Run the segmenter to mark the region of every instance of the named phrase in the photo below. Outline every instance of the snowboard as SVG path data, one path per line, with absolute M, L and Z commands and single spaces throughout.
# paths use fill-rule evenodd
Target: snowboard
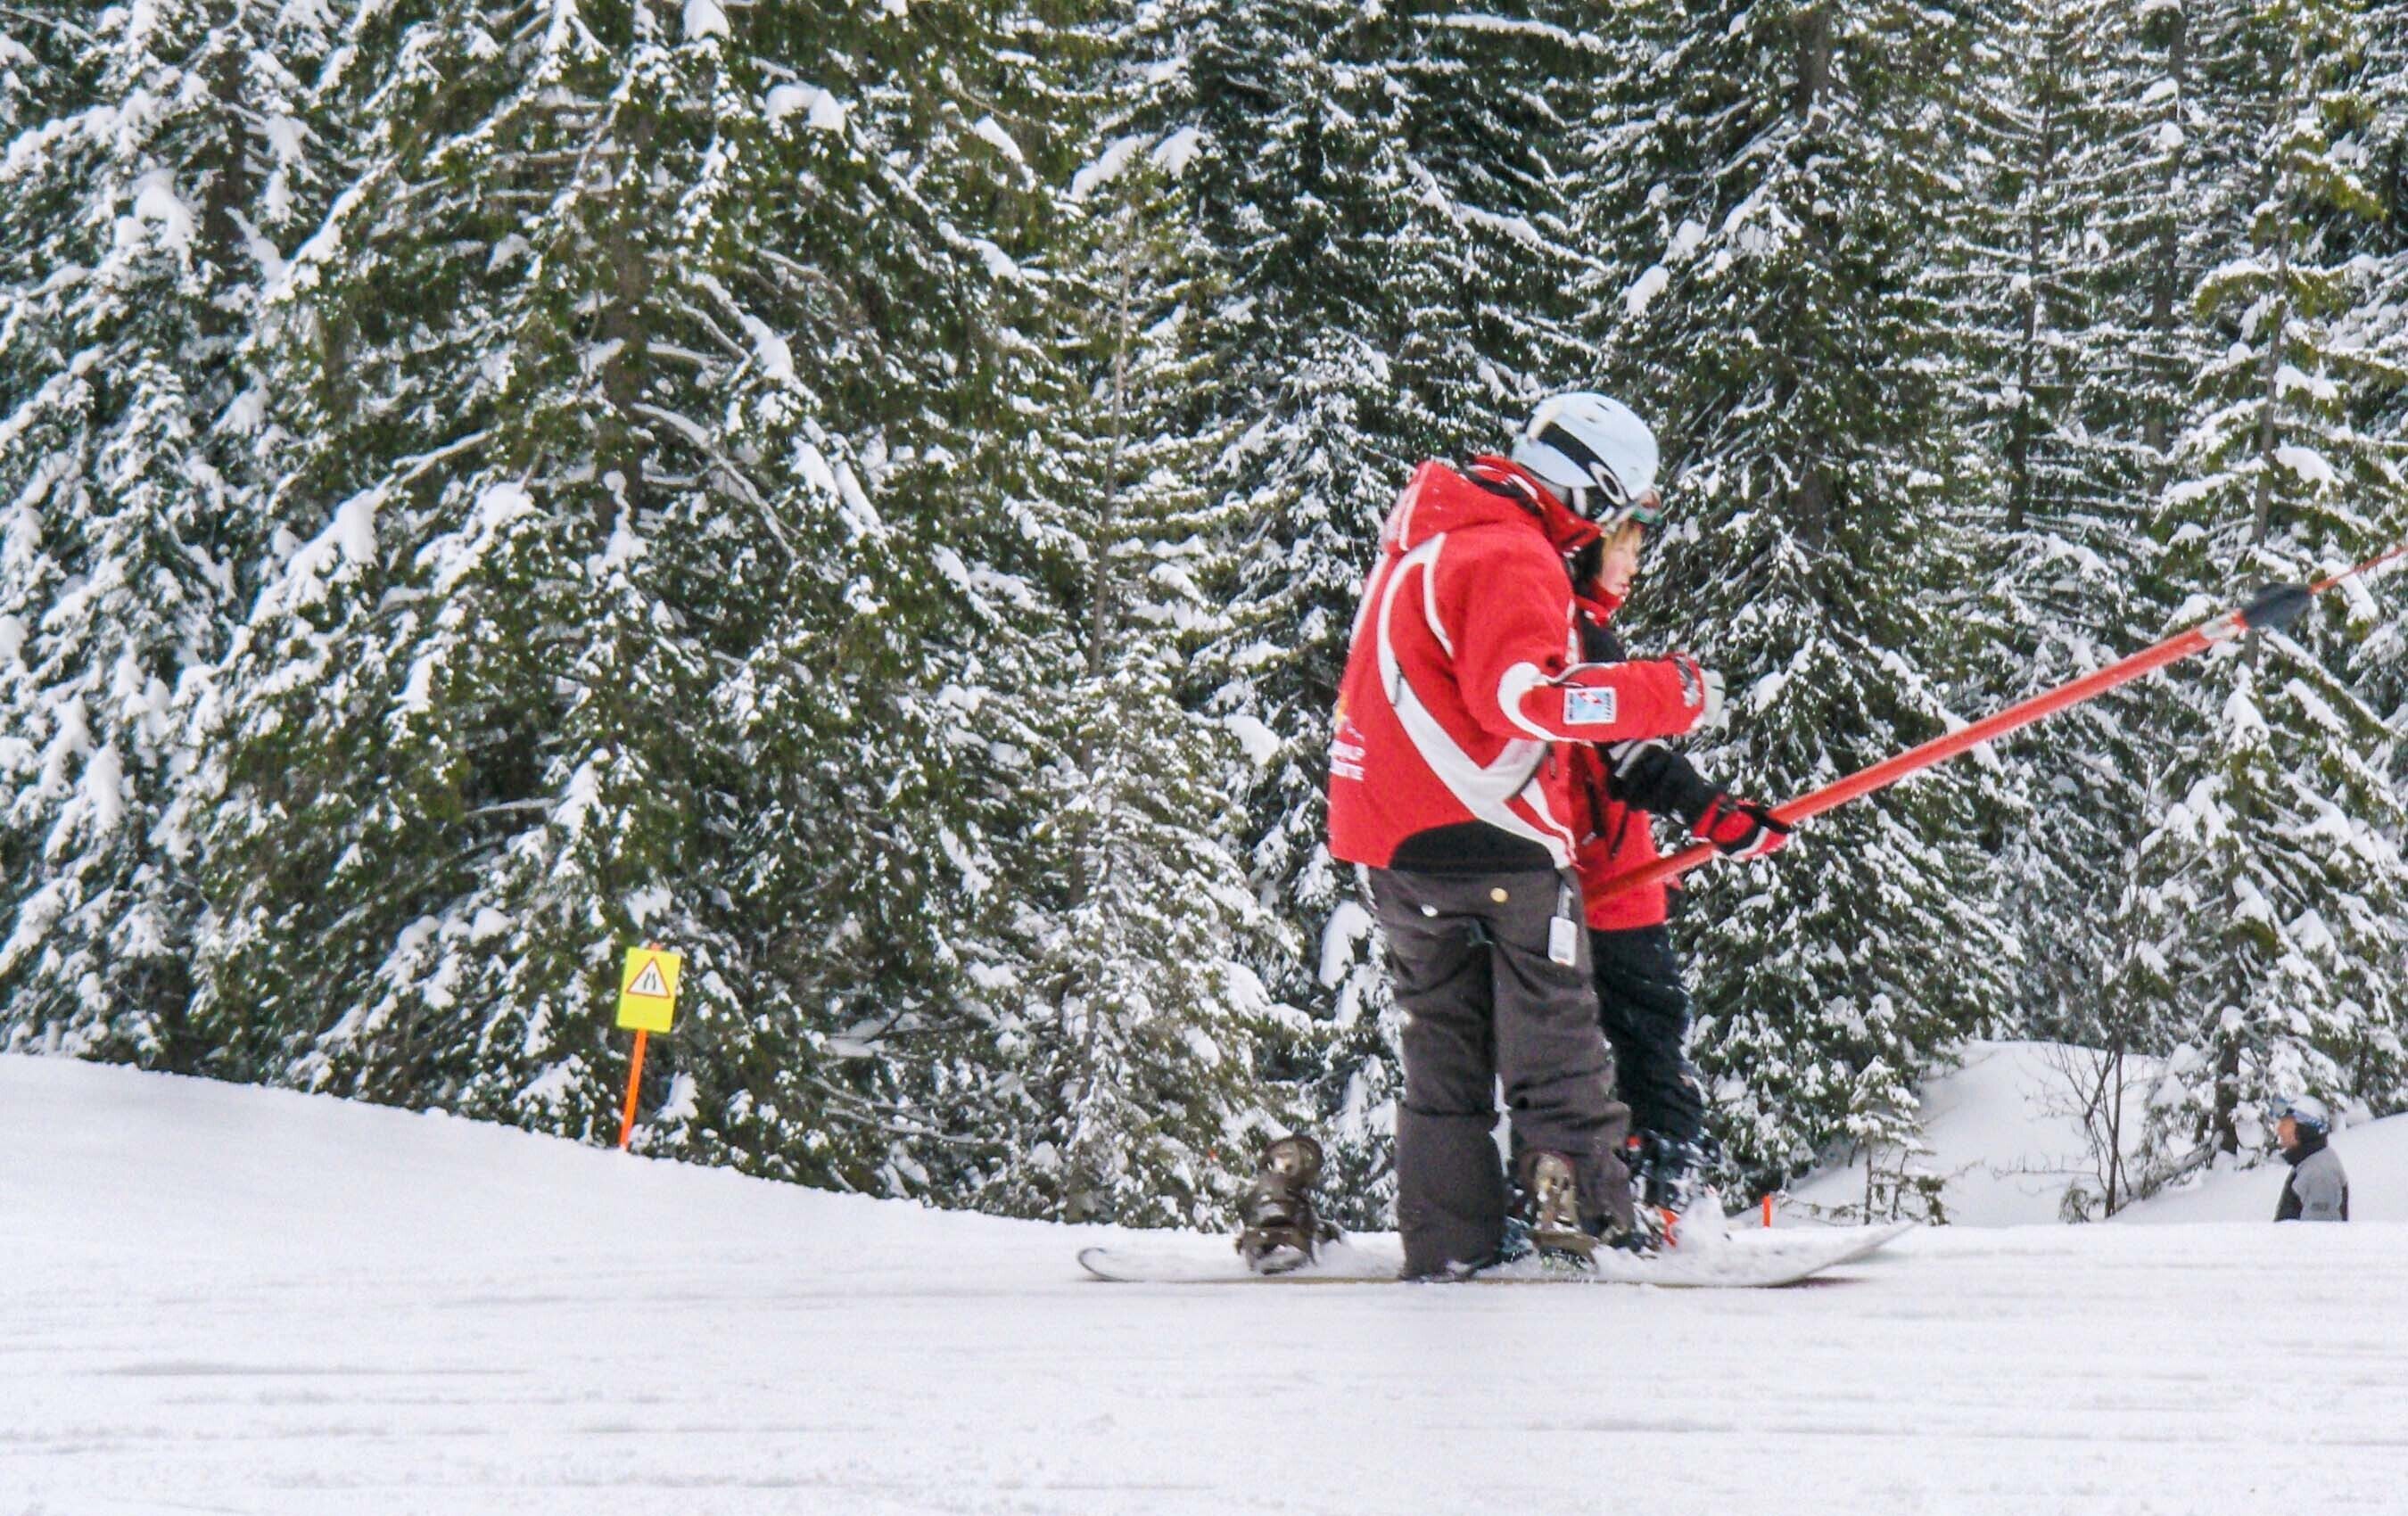
M 1686 1289 L 1758 1289 L 1792 1285 L 1870 1255 L 1912 1229 L 1908 1223 L 1880 1227 L 1744 1230 L 1698 1240 L 1695 1245 L 1645 1257 L 1599 1251 L 1590 1270 L 1534 1258 L 1481 1270 L 1459 1282 L 1477 1284 L 1639 1284 Z M 1348 1238 L 1324 1246 L 1312 1263 L 1287 1273 L 1253 1274 L 1223 1237 L 1182 1237 L 1085 1248 L 1078 1253 L 1079 1264 L 1096 1280 L 1121 1283 L 1283 1285 L 1400 1283 L 1401 1247 L 1393 1234 Z

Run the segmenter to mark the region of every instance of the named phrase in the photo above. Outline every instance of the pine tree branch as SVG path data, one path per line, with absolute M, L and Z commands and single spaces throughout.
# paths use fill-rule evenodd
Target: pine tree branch
M 802 1079 L 839 1102 L 853 1108 L 882 1133 L 913 1137 L 968 1151 L 993 1151 L 1005 1146 L 999 1139 L 957 1136 L 917 1124 L 896 1124 L 890 1117 L 912 1115 L 909 1108 L 875 1101 L 845 1090 L 808 1071 Z
M 724 454 L 697 424 L 682 416 L 646 402 L 635 402 L 629 409 L 666 424 L 712 463 L 716 473 L 752 505 L 786 551 L 791 563 L 798 564 L 804 561 L 801 551 L 771 507 L 737 465 Z

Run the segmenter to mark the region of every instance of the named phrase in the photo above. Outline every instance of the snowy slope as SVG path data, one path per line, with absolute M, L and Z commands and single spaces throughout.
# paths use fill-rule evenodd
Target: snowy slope
M 10 1288 L 0 1300 L 0 1514 L 93 1516 L 195 1510 L 323 1516 L 1006 1512 L 1426 1512 L 2133 1513 L 2397 1509 L 2408 1467 L 2408 1227 L 2225 1225 L 1927 1232 L 1828 1287 L 1710 1296 L 1617 1289 L 1150 1289 L 1084 1283 L 1069 1263 L 1081 1232 L 838 1197 L 593 1151 L 447 1119 L 53 1061 L 0 1058 L 0 1214 Z M 2321 1408 L 2303 1427 L 2298 1391 L 2269 1386 L 2275 1364 Z
M 2119 1214 L 2117 1221 L 2151 1223 L 2181 1223 L 2213 1222 L 2263 1222 L 2274 1213 L 2288 1169 L 2280 1162 L 2272 1161 L 2244 1169 L 2222 1168 L 2196 1177 L 2190 1184 L 2150 1198 Z M 2331 1148 L 2340 1156 L 2351 1183 L 2351 1215 L 2358 1221 L 2408 1220 L 2408 1115 L 2399 1115 L 2340 1132 L 2331 1138 Z
M 2086 1179 L 2098 1191 L 2097 1166 L 2080 1117 L 2086 1080 L 2095 1080 L 2095 1054 L 2079 1048 L 2034 1041 L 1972 1041 L 1959 1051 L 1959 1067 L 1926 1081 L 1919 1091 L 1928 1153 L 1914 1160 L 1921 1169 L 1945 1178 L 1942 1205 L 1951 1224 L 1990 1226 L 2057 1223 L 2068 1184 Z M 1866 1158 L 1859 1155 L 1814 1173 L 1790 1187 L 1789 1197 L 1802 1212 L 1841 1211 L 1852 1217 L 1862 1209 L 1866 1189 Z M 2126 1153 L 2137 1149 L 2146 1080 L 2156 1074 L 2152 1063 L 2130 1059 L 2123 1100 Z M 1878 1155 L 1885 1170 L 1897 1167 L 1896 1153 Z
M 1926 1081 L 1920 1092 L 1929 1152 L 1914 1160 L 1922 1169 L 1945 1178 L 1942 1204 L 1952 1225 L 2000 1226 L 2055 1223 L 2066 1187 L 2078 1180 L 2099 1189 L 2096 1161 L 2079 1116 L 2082 1080 L 2095 1077 L 2095 1054 L 2084 1049 L 2034 1041 L 1973 1041 L 1959 1051 L 1959 1066 Z M 2133 1223 L 2262 1223 L 2272 1217 L 2287 1170 L 2271 1160 L 2243 1168 L 2221 1167 L 2195 1178 L 2188 1186 L 2134 1205 L 2115 1219 Z M 2408 1219 L 2408 1115 L 2342 1132 L 2333 1141 L 2352 1179 L 2352 1214 L 2361 1220 Z M 1784 1216 L 1857 1215 L 1866 1195 L 1864 1157 L 1821 1168 L 1792 1186 L 1785 1198 Z M 2124 1093 L 2126 1152 L 2136 1151 L 2152 1062 L 2133 1059 Z M 1884 1167 L 1895 1166 L 1896 1154 L 1883 1154 Z

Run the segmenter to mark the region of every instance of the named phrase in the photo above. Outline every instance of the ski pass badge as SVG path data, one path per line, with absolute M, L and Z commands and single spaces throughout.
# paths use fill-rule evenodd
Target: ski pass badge
M 1564 712 L 1566 724 L 1610 724 L 1615 722 L 1617 714 L 1617 692 L 1611 688 L 1572 688 L 1566 691 Z
M 1577 958 L 1578 927 L 1576 922 L 1567 917 L 1559 915 L 1551 919 L 1549 933 L 1549 957 L 1553 963 L 1567 967 L 1574 965 Z

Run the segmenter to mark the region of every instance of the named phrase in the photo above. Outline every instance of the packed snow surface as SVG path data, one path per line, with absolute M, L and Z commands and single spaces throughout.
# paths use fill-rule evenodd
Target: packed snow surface
M 1411 1512 L 2146 1513 L 2398 1510 L 2408 1473 L 2408 1228 L 2386 1224 L 2031 1227 L 1918 1233 L 1825 1286 L 1710 1295 L 1606 1287 L 1140 1287 L 1085 1281 L 1072 1251 L 1119 1234 L 931 1212 L 600 1151 L 452 1119 L 55 1061 L 0 1056 L 0 1206 L 10 1286 L 0 1308 L 0 1513 L 73 1516 L 198 1510 L 320 1516 L 986 1512 Z

